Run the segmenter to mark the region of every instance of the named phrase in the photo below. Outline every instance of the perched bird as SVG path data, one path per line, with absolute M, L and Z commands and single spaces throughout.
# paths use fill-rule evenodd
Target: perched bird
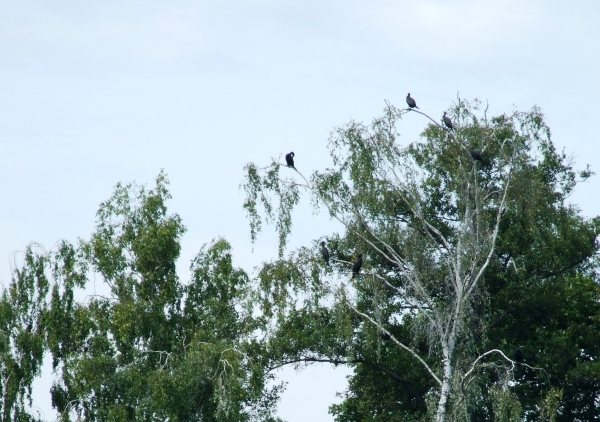
M 325 245 L 325 243 L 323 240 L 321 243 L 321 253 L 324 260 L 327 265 L 329 265 L 329 252 Z
M 293 168 L 295 169 L 293 157 L 295 156 L 294 152 L 289 152 L 291 153 L 286 154 L 285 158 L 288 166 Z
M 485 161 L 480 153 L 470 148 L 469 147 L 468 151 L 473 160 L 483 162 L 481 163 L 486 164 L 486 161 Z
M 523 360 L 523 354 L 519 345 L 517 347 L 514 352 L 514 358 L 517 363 L 517 367 Z
M 384 341 L 388 341 L 392 338 L 391 337 L 388 333 L 383 333 L 383 332 L 379 334 L 380 338 Z
M 450 118 L 445 115 L 448 113 L 444 112 L 443 114 L 443 118 L 442 119 L 446 127 L 450 129 L 453 129 L 453 124 Z
M 410 109 L 415 108 L 419 109 L 418 108 L 415 101 L 410 95 L 410 93 L 409 92 L 406 98 L 406 101 Z
M 362 266 L 362 254 L 358 254 L 358 258 L 356 262 L 354 264 L 352 268 L 352 278 L 354 279 L 356 275 L 358 275 Z

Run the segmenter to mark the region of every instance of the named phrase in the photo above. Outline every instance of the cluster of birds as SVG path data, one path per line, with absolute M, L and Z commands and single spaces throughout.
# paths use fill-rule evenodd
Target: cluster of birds
M 357 259 L 353 265 L 352 270 L 352 278 L 354 279 L 360 272 L 363 263 L 362 258 L 363 254 L 358 254 L 358 258 Z M 330 255 L 325 243 L 325 241 L 321 241 L 321 253 L 326 265 L 329 265 Z
M 352 279 L 354 279 L 360 272 L 363 263 L 362 254 L 358 254 L 358 258 L 354 263 L 352 269 Z M 470 148 L 467 150 L 474 161 L 479 161 L 484 164 L 487 164 L 487 162 L 480 153 Z M 320 250 L 326 265 L 329 265 L 330 255 L 328 250 L 324 241 L 322 241 Z M 443 114 L 442 120 L 445 126 L 450 130 L 454 130 L 453 121 L 448 117 L 446 111 Z M 295 152 L 291 152 L 285 155 L 286 164 L 290 167 L 295 169 L 294 160 Z M 523 354 L 519 346 L 514 350 L 514 358 L 518 366 L 523 360 Z M 408 92 L 406 99 L 409 109 L 418 108 L 414 99 L 413 99 Z M 389 340 L 389 335 L 385 334 L 384 340 Z
M 484 164 L 488 164 L 486 160 L 482 156 L 479 152 L 470 148 L 467 150 L 474 161 L 479 161 Z M 446 111 L 443 114 L 442 120 L 444 124 L 449 130 L 453 130 L 454 128 L 452 120 L 448 117 Z M 411 96 L 409 92 L 406 98 L 406 102 L 410 110 L 417 108 L 416 102 Z
M 355 278 L 360 272 L 362 265 L 362 254 L 359 254 L 357 259 L 352 268 L 352 278 Z M 487 162 L 480 153 L 470 148 L 469 147 L 468 151 L 473 160 L 482 162 L 483 164 L 487 164 Z M 295 153 L 292 151 L 285 155 L 285 158 L 287 166 L 296 170 L 294 161 Z M 324 242 L 321 242 L 321 254 L 327 265 L 329 265 L 329 261 L 330 257 L 329 252 Z M 450 130 L 454 130 L 454 126 L 452 120 L 448 117 L 446 111 L 443 114 L 442 120 L 445 126 Z M 419 108 L 416 103 L 415 99 L 411 97 L 410 93 L 407 94 L 406 101 L 410 110 Z
M 487 160 L 485 160 L 481 154 L 474 149 L 468 148 L 468 152 L 474 161 L 479 161 L 483 164 L 488 164 Z M 448 117 L 446 111 L 443 114 L 442 120 L 445 126 L 450 130 L 454 130 L 454 126 L 452 120 Z M 294 163 L 294 158 L 295 154 L 293 151 L 285 155 L 286 164 L 290 167 L 296 169 Z M 410 93 L 408 93 L 406 98 L 406 102 L 410 110 L 415 109 L 413 108 L 419 109 L 414 98 L 411 97 Z
M 444 112 L 443 115 L 442 120 L 446 127 L 451 130 L 454 128 L 453 125 L 452 120 L 448 117 L 446 112 Z M 416 104 L 416 101 L 411 97 L 410 93 L 408 93 L 406 99 L 406 101 L 410 109 L 416 108 L 419 109 Z
M 358 257 L 352 268 L 352 278 L 354 279 L 359 273 L 361 269 L 362 265 L 362 254 L 358 254 Z M 329 265 L 330 255 L 324 241 L 321 244 L 321 253 L 326 265 Z M 291 152 L 285 155 L 285 159 L 288 166 L 295 169 L 294 163 L 294 159 L 295 153 Z

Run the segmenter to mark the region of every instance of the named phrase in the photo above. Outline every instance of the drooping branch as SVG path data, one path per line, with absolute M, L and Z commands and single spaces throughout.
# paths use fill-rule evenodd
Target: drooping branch
M 462 377 L 461 384 L 464 390 L 464 382 L 469 376 L 476 368 L 479 362 L 487 356 L 496 353 L 500 355 L 506 361 L 511 364 L 511 371 L 516 367 L 514 366 L 520 365 L 528 368 L 534 370 L 538 370 L 543 372 L 547 374 L 545 369 L 537 367 L 533 367 L 529 365 L 522 362 L 518 363 L 512 360 L 505 355 L 501 350 L 497 349 L 492 349 L 477 357 L 472 363 L 470 368 Z
M 380 324 L 378 323 L 366 314 L 360 311 L 349 302 L 347 302 L 348 306 L 357 314 L 361 316 L 367 320 L 372 324 L 379 329 L 384 333 L 390 336 L 390 339 L 399 346 L 408 352 L 420 362 L 424 366 L 427 371 L 437 383 L 441 386 L 442 382 L 425 361 L 411 348 L 407 346 L 398 340 L 387 330 Z

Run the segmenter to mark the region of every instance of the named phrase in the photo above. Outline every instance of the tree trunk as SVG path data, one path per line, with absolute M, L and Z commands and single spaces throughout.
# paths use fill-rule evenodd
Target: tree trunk
M 449 356 L 444 359 L 444 371 L 443 375 L 441 392 L 436 415 L 436 422 L 444 422 L 446 417 L 448 400 L 449 395 L 451 390 L 452 372 L 452 366 L 451 359 Z
M 449 396 L 452 388 L 453 368 L 453 354 L 456 344 L 456 339 L 460 330 L 460 323 L 459 319 L 460 311 L 459 305 L 462 301 L 458 300 L 454 316 L 454 324 L 448 335 L 448 339 L 442 339 L 442 354 L 444 358 L 442 385 L 436 416 L 436 422 L 444 422 L 446 418 Z M 462 298 L 463 294 L 463 290 L 459 288 L 458 297 Z
M 10 377 L 11 379 L 12 374 L 7 377 L 7 378 L 3 380 L 2 385 L 3 383 L 3 410 L 2 421 L 9 421 L 8 404 L 8 396 L 9 392 L 8 392 Z

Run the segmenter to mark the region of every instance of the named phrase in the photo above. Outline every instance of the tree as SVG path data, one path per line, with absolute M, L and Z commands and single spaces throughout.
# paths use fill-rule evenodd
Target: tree
M 590 266 L 590 258 L 597 250 L 598 220 L 585 220 L 563 202 L 575 186 L 577 176 L 563 155 L 557 154 L 539 108 L 491 118 L 475 104 L 461 101 L 450 110 L 455 130 L 447 130 L 424 113 L 387 106 L 384 115 L 369 125 L 352 122 L 334 133 L 329 143 L 333 167 L 307 177 L 274 161 L 266 169 L 247 164 L 245 207 L 249 215 L 252 239 L 261 230 L 263 212 L 269 221 L 275 221 L 280 238 L 280 259 L 265 266 L 261 274 L 263 307 L 287 333 L 289 324 L 301 328 L 303 319 L 328 312 L 336 317 L 332 323 L 337 333 L 328 340 L 317 334 L 312 340 L 298 329 L 291 348 L 276 334 L 272 340 L 273 367 L 285 362 L 326 361 L 359 365 L 352 391 L 361 398 L 334 408 L 339 420 L 356 420 L 352 403 L 378 409 L 380 416 L 367 420 L 405 420 L 407 414 L 418 419 L 427 415 L 436 421 L 468 419 L 479 412 L 483 420 L 521 413 L 521 404 L 513 390 L 532 387 L 531 377 L 541 378 L 544 371 L 534 369 L 527 358 L 528 377 L 513 380 L 520 370 L 511 357 L 517 338 L 511 330 L 499 330 L 501 321 L 514 317 L 515 303 L 506 304 L 506 294 L 520 286 L 511 279 L 513 270 L 527 278 L 522 266 L 546 275 L 545 279 L 557 282 Z M 283 253 L 292 225 L 291 212 L 304 191 L 312 197 L 317 209 L 324 209 L 344 227 L 344 232 L 327 240 L 337 265 L 332 269 L 323 266 L 312 249 L 305 248 L 285 259 Z M 431 121 L 422 134 L 423 141 L 400 147 L 396 124 L 408 114 L 412 118 L 422 115 Z M 350 281 L 349 267 L 359 252 L 366 257 L 363 276 Z M 402 390 L 400 404 L 382 406 L 382 395 Z M 364 381 L 375 370 L 395 380 L 393 389 L 384 384 L 391 380 Z M 527 244 L 527 236 L 512 225 L 515 220 L 537 229 Z M 598 293 L 588 275 L 581 283 L 592 297 Z M 567 238 L 585 247 L 566 253 Z M 586 180 L 592 173 L 586 168 L 579 176 Z M 540 402 L 539 391 L 531 395 Z M 368 393 L 369 385 L 378 393 Z
M 280 386 L 266 387 L 271 378 L 262 371 L 262 347 L 260 343 L 260 321 L 254 318 L 250 298 L 250 279 L 244 271 L 233 266 L 230 246 L 224 239 L 218 239 L 200 249 L 191 266 L 192 276 L 189 284 L 180 283 L 175 264 L 180 252 L 180 239 L 185 229 L 178 215 L 168 213 L 166 202 L 169 198 L 166 175 L 160 173 L 152 190 L 132 184 L 117 186 L 111 198 L 100 206 L 96 229 L 88 241 L 81 240 L 77 246 L 62 241 L 56 251 L 39 259 L 28 253 L 24 268 L 17 273 L 19 283 L 14 295 L 4 294 L 2 321 L 14 321 L 13 338 L 36 342 L 33 351 L 21 352 L 19 341 L 12 347 L 14 358 L 2 360 L 8 365 L 22 368 L 20 382 L 14 377 L 7 381 L 9 406 L 29 388 L 43 355 L 44 336 L 53 359 L 54 372 L 60 376 L 51 389 L 53 405 L 64 421 L 82 418 L 89 421 L 164 421 L 275 421 L 272 415 Z M 103 286 L 81 301 L 75 299 L 97 277 Z M 38 337 L 31 338 L 20 331 L 32 317 Z M 44 326 L 35 325 L 35 316 L 43 314 Z M 50 285 L 51 289 L 47 307 L 43 304 Z M 27 315 L 29 319 L 15 319 L 15 315 Z M 51 276 L 48 281 L 42 276 L 50 270 Z M 20 300 L 19 291 L 26 300 Z
M 27 406 L 32 406 L 31 397 L 33 380 L 40 372 L 45 346 L 45 312 L 47 308 L 46 298 L 49 287 L 46 270 L 48 254 L 33 243 L 26 249 L 23 266 L 15 269 L 12 279 L 8 287 L 2 291 L 0 299 L 0 391 L 2 396 L 0 404 L 2 422 L 17 421 L 32 421 L 37 419 L 27 411 Z
M 499 417 L 497 413 L 510 414 L 522 408 L 521 417 L 527 420 L 539 420 L 542 412 L 564 421 L 591 420 L 598 417 L 600 412 L 594 402 L 600 391 L 597 381 L 600 337 L 597 272 L 597 251 L 598 219 L 583 219 L 576 207 L 569 205 L 567 201 L 576 184 L 576 175 L 567 156 L 556 152 L 549 143 L 545 149 L 540 164 L 524 166 L 513 181 L 509 196 L 509 205 L 502 221 L 495 256 L 485 275 L 485 293 L 477 338 L 479 353 L 496 347 L 510 356 L 517 345 L 522 345 L 526 364 L 545 371 L 533 371 L 524 366 L 516 367 L 511 380 L 512 388 L 500 389 L 493 387 L 499 378 L 491 369 L 497 362 L 493 360 L 485 363 L 476 382 L 470 384 L 471 393 L 468 407 L 471 420 L 510 420 Z M 368 368 L 359 367 L 350 384 L 345 401 L 333 409 L 339 420 L 373 420 L 386 409 L 406 409 L 403 386 L 387 382 Z M 410 374 L 410 365 L 389 364 L 396 373 Z M 381 391 L 386 391 L 391 400 L 382 397 Z

